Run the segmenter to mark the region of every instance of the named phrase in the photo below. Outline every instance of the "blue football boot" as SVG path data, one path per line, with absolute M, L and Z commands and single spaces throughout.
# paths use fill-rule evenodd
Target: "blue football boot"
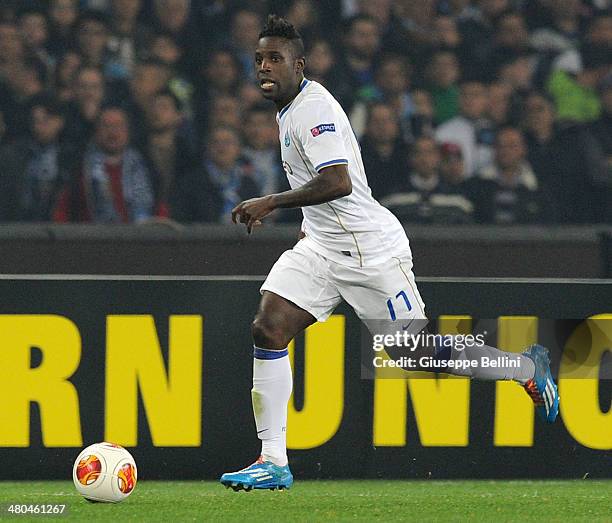
M 221 476 L 220 481 L 227 488 L 231 487 L 235 491 L 244 490 L 248 492 L 253 489 L 266 489 L 273 490 L 277 489 L 281 490 L 290 488 L 293 483 L 293 477 L 288 465 L 281 467 L 269 461 L 265 461 L 261 455 L 257 461 L 248 467 L 236 472 L 225 473 Z
M 548 423 L 553 423 L 558 415 L 560 398 L 557 387 L 553 379 L 550 368 L 550 362 L 548 350 L 541 345 L 535 344 L 527 348 L 522 354 L 529 358 L 534 362 L 535 368 L 535 376 L 522 385 L 533 401 L 539 416 Z

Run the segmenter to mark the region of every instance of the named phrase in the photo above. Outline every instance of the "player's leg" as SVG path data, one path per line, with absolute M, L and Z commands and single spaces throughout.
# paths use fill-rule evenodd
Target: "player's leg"
M 294 337 L 317 320 L 314 316 L 290 301 L 270 291 L 264 291 L 257 314 L 252 324 L 252 332 L 254 344 L 254 354 L 252 400 L 257 429 L 257 434 L 262 443 L 261 455 L 264 461 L 270 461 L 279 466 L 287 466 L 286 443 L 286 429 L 287 405 L 292 389 L 292 375 L 287 346 Z
M 423 329 L 424 306 L 415 282 L 410 258 L 392 258 L 392 259 L 378 267 L 359 269 L 338 267 L 333 274 L 338 278 L 337 285 L 344 299 L 351 305 L 373 334 L 394 334 L 398 333 L 417 334 Z M 443 360 L 478 362 L 475 366 L 467 365 L 448 366 L 444 372 L 484 380 L 513 380 L 523 385 L 536 404 L 539 413 L 548 421 L 554 421 L 558 408 L 558 393 L 550 372 L 547 350 L 539 346 L 530 347 L 525 353 L 519 354 L 503 351 L 488 345 L 469 345 L 456 343 L 455 337 L 420 337 L 427 342 L 410 347 L 406 356 L 412 356 L 417 363 L 422 356 Z M 494 361 L 504 363 L 497 366 L 480 365 L 484 361 Z M 431 370 L 417 368 L 413 370 Z
M 521 354 L 503 351 L 497 348 L 486 345 L 466 345 L 463 341 L 459 342 L 452 336 L 438 337 L 439 341 L 434 358 L 442 360 L 453 360 L 454 364 L 464 362 L 464 366 L 450 366 L 444 371 L 450 374 L 463 376 L 483 380 L 512 380 L 522 385 L 535 404 L 537 412 L 541 418 L 550 423 L 554 422 L 557 416 L 559 407 L 559 394 L 550 369 L 550 362 L 548 350 L 540 345 L 533 345 L 529 347 Z M 489 362 L 497 362 L 497 366 L 491 366 Z
M 324 321 L 342 299 L 327 277 L 327 265 L 322 257 L 306 248 L 300 241 L 292 250 L 284 253 L 272 269 L 261 289 L 262 295 L 259 308 L 252 325 L 254 348 L 253 382 L 252 397 L 258 436 L 262 443 L 261 458 L 252 465 L 238 472 L 223 474 L 220 482 L 237 490 L 242 489 L 289 488 L 294 480 L 287 464 L 286 439 L 287 405 L 292 389 L 292 376 L 287 347 L 288 343 L 300 332 L 317 320 Z

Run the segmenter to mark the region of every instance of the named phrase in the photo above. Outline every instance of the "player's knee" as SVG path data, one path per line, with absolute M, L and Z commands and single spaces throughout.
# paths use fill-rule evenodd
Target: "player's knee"
M 284 349 L 287 345 L 288 341 L 285 333 L 280 324 L 268 318 L 257 316 L 252 323 L 251 328 L 254 342 L 257 347 L 271 349 Z

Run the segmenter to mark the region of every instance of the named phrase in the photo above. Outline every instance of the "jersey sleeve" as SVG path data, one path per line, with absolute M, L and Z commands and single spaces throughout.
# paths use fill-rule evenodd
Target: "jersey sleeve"
M 301 109 L 294 119 L 295 130 L 307 157 L 317 172 L 327 166 L 342 164 L 348 164 L 348 158 L 345 147 L 339 115 L 326 100 L 321 100 L 316 104 L 309 104 Z

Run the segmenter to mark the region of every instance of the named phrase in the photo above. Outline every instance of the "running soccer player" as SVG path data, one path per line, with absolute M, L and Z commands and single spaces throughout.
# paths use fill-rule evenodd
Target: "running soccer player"
M 246 224 L 248 233 L 275 209 L 302 207 L 303 215 L 301 238 L 294 248 L 281 254 L 261 288 L 262 298 L 252 326 L 254 353 L 252 400 L 258 436 L 262 443 L 261 455 L 255 463 L 237 472 L 222 474 L 221 483 L 236 490 L 289 488 L 293 482 L 286 454 L 287 405 L 292 391 L 292 376 L 287 345 L 299 333 L 317 321 L 325 321 L 340 302 L 346 300 L 371 330 L 373 319 L 388 318 L 403 330 L 417 332 L 422 329 L 425 309 L 412 272 L 412 257 L 408 239 L 402 226 L 393 214 L 371 197 L 358 144 L 345 112 L 331 94 L 321 85 L 304 77 L 304 46 L 299 33 L 284 19 L 271 14 L 260 36 L 255 54 L 256 73 L 262 95 L 277 106 L 282 162 L 292 190 L 243 201 L 232 210 L 232 220 Z M 449 360 L 488 358 L 506 358 L 516 364 L 498 368 L 484 367 L 450 368 L 444 372 L 488 380 L 514 380 L 521 384 L 532 398 L 541 417 L 552 424 L 558 413 L 559 396 L 550 371 L 548 350 L 535 344 L 522 354 L 510 353 L 485 345 L 472 347 L 433 347 L 433 357 Z

